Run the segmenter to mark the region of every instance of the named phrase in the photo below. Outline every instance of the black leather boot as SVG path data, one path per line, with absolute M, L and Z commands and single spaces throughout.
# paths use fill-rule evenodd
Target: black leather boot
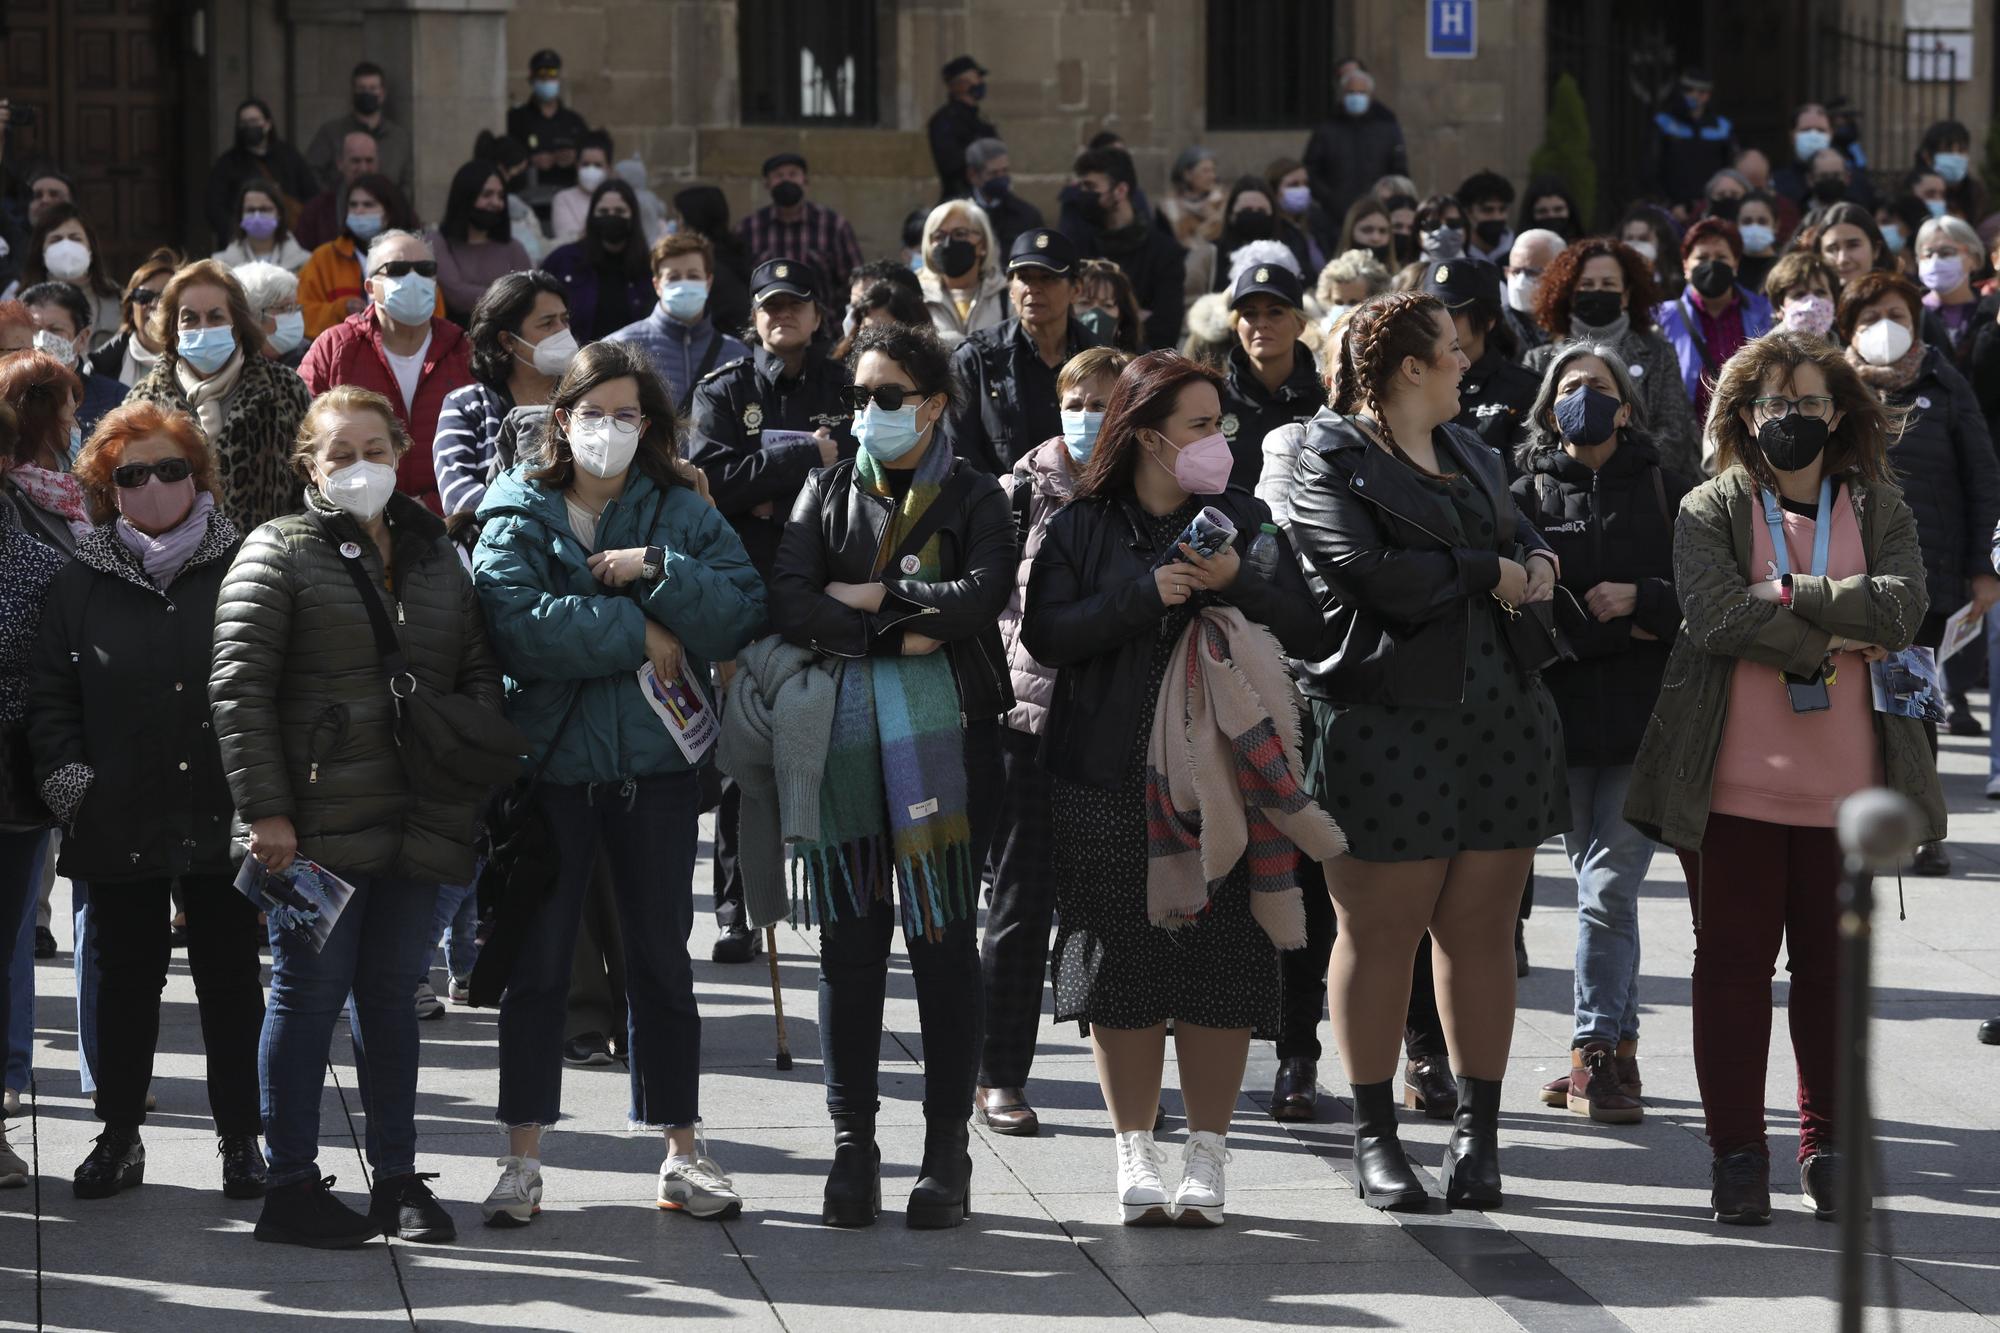
M 75 1197 L 86 1199 L 108 1198 L 125 1189 L 137 1186 L 144 1181 L 146 1156 L 137 1125 L 107 1125 L 90 1153 L 74 1173 L 73 1185 Z
M 1353 1165 L 1357 1197 L 1373 1208 L 1396 1211 L 1424 1211 L 1428 1206 L 1429 1194 L 1411 1168 L 1398 1137 L 1393 1079 L 1369 1085 L 1353 1085 L 1354 1127 Z
M 1460 1075 L 1458 1109 L 1440 1172 L 1446 1181 L 1446 1201 L 1454 1207 L 1485 1209 L 1502 1207 L 1503 1201 L 1497 1131 L 1502 1082 Z
M 880 1151 L 875 1141 L 875 1117 L 871 1114 L 834 1114 L 834 1158 L 825 1186 L 822 1219 L 824 1225 L 843 1227 L 867 1227 L 874 1223 L 881 1209 Z
M 912 1229 L 942 1229 L 958 1227 L 970 1214 L 970 1186 L 969 1125 L 964 1117 L 951 1121 L 927 1120 L 925 1146 L 919 1181 L 910 1195 L 906 1212 L 906 1225 Z

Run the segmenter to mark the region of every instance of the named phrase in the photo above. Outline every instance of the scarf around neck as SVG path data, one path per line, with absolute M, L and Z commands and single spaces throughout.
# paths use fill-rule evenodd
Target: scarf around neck
M 240 348 L 229 362 L 205 380 L 198 378 L 184 361 L 176 361 L 174 369 L 178 383 L 197 416 L 200 425 L 212 448 L 216 445 L 225 417 L 226 407 L 238 384 L 244 367 L 244 355 Z
M 1877 365 L 1869 362 L 1860 356 L 1855 346 L 1851 344 L 1845 349 L 1844 355 L 1860 379 L 1878 392 L 1894 392 L 1907 388 L 1916 378 L 1922 367 L 1927 345 L 1919 339 L 1914 339 L 1910 350 L 1896 361 L 1886 365 Z
M 1588 341 L 1618 345 L 1630 330 L 1630 311 L 1622 311 L 1616 319 L 1603 326 L 1590 325 L 1572 315 L 1570 341 Z
M 204 491 L 198 493 L 187 515 L 175 526 L 159 534 L 151 535 L 138 531 L 122 515 L 114 521 L 114 532 L 121 543 L 141 564 L 147 577 L 162 591 L 168 588 L 206 536 L 215 504 L 213 493 Z
M 82 484 L 70 473 L 53 471 L 33 464 L 15 464 L 5 475 L 37 508 L 66 520 L 78 538 L 91 527 Z

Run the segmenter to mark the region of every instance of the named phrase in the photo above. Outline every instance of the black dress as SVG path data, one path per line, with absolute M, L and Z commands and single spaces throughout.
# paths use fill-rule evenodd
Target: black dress
M 1112 1029 L 1146 1029 L 1171 1019 L 1218 1029 L 1252 1028 L 1259 1039 L 1275 1039 L 1281 1022 L 1279 954 L 1250 911 L 1247 864 L 1240 861 L 1214 894 L 1207 912 L 1170 930 L 1150 924 L 1147 913 L 1147 834 L 1144 798 L 1147 751 L 1154 706 L 1171 658 L 1197 606 L 1193 599 L 1169 610 L 1159 624 L 1145 690 L 1146 705 L 1132 739 L 1123 780 L 1115 791 L 1053 777 L 1052 815 L 1058 927 L 1053 959 L 1057 1021 L 1079 1020 Z M 1170 515 L 1145 517 L 1154 552 L 1165 550 L 1199 510 L 1199 499 L 1192 499 Z

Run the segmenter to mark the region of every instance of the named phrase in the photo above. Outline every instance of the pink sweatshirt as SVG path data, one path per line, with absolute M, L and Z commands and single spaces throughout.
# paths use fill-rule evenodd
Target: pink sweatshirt
M 1717 757 L 1710 808 L 1715 813 L 1792 826 L 1833 827 L 1838 804 L 1857 790 L 1882 782 L 1882 766 L 1868 666 L 1858 652 L 1836 653 L 1827 711 L 1794 713 L 1778 668 L 1742 659 L 1734 666 L 1722 743 Z M 1867 573 L 1862 539 L 1850 495 L 1844 486 L 1834 496 L 1827 577 L 1839 579 Z M 1810 572 L 1816 520 L 1781 510 L 1792 571 Z M 1762 518 L 1761 503 L 1752 524 L 1752 577 L 1759 579 L 1777 578 L 1769 527 Z

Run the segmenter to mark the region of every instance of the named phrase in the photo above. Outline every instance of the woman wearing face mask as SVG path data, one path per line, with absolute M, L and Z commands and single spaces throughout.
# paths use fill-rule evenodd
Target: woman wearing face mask
M 687 949 L 704 755 L 691 762 L 655 714 L 638 674 L 709 695 L 710 663 L 732 660 L 765 618 L 763 584 L 730 524 L 706 501 L 699 474 L 676 458 L 677 415 L 643 350 L 604 341 L 582 348 L 554 391 L 539 457 L 496 478 L 481 504 L 475 577 L 499 658 L 512 679 L 507 715 L 531 737 L 560 870 L 552 893 L 535 910 L 502 1000 L 498 1118 L 509 1134 L 500 1178 L 481 1209 L 490 1225 L 526 1225 L 542 1198 L 541 1136 L 559 1118 L 565 1008 L 580 916 L 594 865 L 606 861 L 625 948 L 632 1122 L 665 1134 L 656 1201 L 661 1208 L 705 1219 L 733 1217 L 743 1204 L 702 1140 L 699 1107 L 701 1028 Z
M 1677 296 L 1686 279 L 1680 265 L 1680 230 L 1672 217 L 1663 210 L 1649 203 L 1632 206 L 1621 220 L 1616 234 L 1619 240 L 1643 258 L 1656 289 L 1666 298 Z
M 1774 265 L 1766 278 L 1764 293 L 1772 308 L 1777 326 L 1831 340 L 1841 283 L 1834 269 L 1809 248 L 1790 251 Z
M 29 349 L 0 359 L 0 398 L 14 410 L 9 435 L 14 447 L 13 458 L 0 482 L 0 497 L 11 503 L 13 514 L 0 517 L 0 525 L 19 526 L 46 545 L 66 555 L 91 526 L 86 495 L 80 483 L 70 473 L 70 460 L 80 446 L 76 417 L 82 386 L 74 371 L 46 353 Z
M 1985 419 L 1971 387 L 1944 353 L 1915 339 L 1924 299 L 1909 281 L 1884 272 L 1865 275 L 1844 292 L 1837 326 L 1855 374 L 1879 394 L 1890 411 L 1905 418 L 1905 427 L 1888 459 L 1916 522 L 1929 592 L 1929 611 L 1914 642 L 1935 649 L 1942 641 L 1946 621 L 1970 600 L 1982 614 L 2000 601 L 2000 582 L 1990 565 L 1991 540 L 2000 519 L 2000 472 Z M 1922 875 L 1948 875 L 1951 863 L 1941 841 L 1919 846 L 1915 866 Z M 1953 719 L 1972 717 L 1961 686 L 1947 674 Z M 1925 724 L 1935 751 L 1936 727 Z M 1965 224 L 1947 218 L 1937 226 Z
M 932 324 L 947 347 L 956 347 L 970 333 L 999 326 L 1009 317 L 1008 278 L 999 262 L 997 242 L 985 210 L 965 199 L 939 204 L 927 217 L 924 228 L 926 264 L 918 276 Z
M 149 316 L 168 278 L 186 262 L 178 251 L 162 247 L 153 251 L 133 272 L 122 293 L 116 335 L 89 356 L 96 373 L 117 379 L 129 387 L 143 378 L 157 360 L 160 348 L 151 342 Z
M 261 1068 L 269 1185 L 256 1233 L 262 1240 L 324 1248 L 355 1246 L 384 1233 L 415 1241 L 450 1241 L 455 1224 L 416 1170 L 415 1106 L 419 1051 L 411 985 L 428 968 L 437 886 L 471 879 L 476 801 L 411 788 L 398 742 L 395 709 L 354 567 L 389 617 L 419 689 L 463 695 L 497 711 L 502 686 L 473 589 L 440 519 L 396 489 L 396 458 L 409 442 L 389 401 L 367 390 L 344 385 L 318 397 L 298 427 L 292 462 L 305 483 L 306 511 L 273 520 L 249 534 L 222 583 L 208 686 L 214 729 L 250 856 L 271 872 L 308 859 L 356 888 L 320 950 L 272 924 L 272 986 L 262 1040 Z M 374 1183 L 365 1215 L 337 1200 L 319 1168 L 320 1116 L 329 1043 L 344 1003 L 367 1058 L 368 1156 Z
M 1696 421 L 1706 417 L 1710 386 L 1723 364 L 1744 344 L 1769 331 L 1774 319 L 1768 301 L 1739 278 L 1744 256 L 1741 235 L 1733 222 L 1710 216 L 1695 223 L 1682 238 L 1681 259 L 1689 280 L 1679 297 L 1662 302 L 1654 311 L 1661 335 L 1674 350 L 1683 387 L 1693 405 Z
M 1337 255 L 1344 255 L 1356 250 L 1366 251 L 1387 271 L 1395 264 L 1394 235 L 1388 207 L 1376 197 L 1369 195 L 1358 200 L 1351 206 L 1345 219 L 1337 245 Z
M 92 303 L 93 351 L 107 343 L 118 325 L 121 293 L 108 275 L 102 251 L 84 217 L 73 204 L 50 205 L 38 215 L 20 260 L 20 287 L 24 289 L 49 280 L 67 281 L 83 290 Z
M 1222 291 L 1229 287 L 1231 259 L 1238 248 L 1259 241 L 1269 241 L 1275 238 L 1277 228 L 1276 203 L 1262 178 L 1247 175 L 1239 178 L 1231 188 L 1224 211 L 1225 223 L 1217 248 L 1215 290 Z
M 448 318 L 462 325 L 488 288 L 502 275 L 527 270 L 532 263 L 524 247 L 512 238 L 505 179 L 493 164 L 474 160 L 457 169 L 450 186 L 442 222 L 428 236 L 438 267 L 437 281 Z
M 1433 263 L 1458 259 L 1466 254 L 1467 239 L 1470 234 L 1469 225 L 1462 207 L 1454 196 L 1438 194 L 1423 201 L 1416 211 L 1415 227 L 1422 258 Z
M 1624 816 L 1641 832 L 1678 850 L 1690 891 L 1694 925 L 1694 1055 L 1711 1154 L 1711 1205 L 1716 1222 L 1761 1225 L 1770 1220 L 1770 1165 L 1764 1115 L 1774 965 L 1782 937 L 1789 956 L 1789 1021 L 1798 1067 L 1801 1200 L 1823 1219 L 1837 1214 L 1840 1165 L 1836 1103 L 1840 850 L 1833 825 L 1840 802 L 1863 788 L 1884 785 L 1918 803 L 1923 838 L 1938 839 L 1946 828 L 1943 796 L 1920 721 L 1871 710 L 1870 663 L 1913 643 L 1929 604 L 1917 523 L 1893 480 L 1886 455 L 1895 429 L 1880 400 L 1831 343 L 1792 332 L 1775 332 L 1746 346 L 1723 370 L 1710 418 L 1722 471 L 1684 500 L 1676 524 L 1674 575 L 1684 621 L 1637 758 Z
M 1566 184 L 1551 178 L 1544 178 L 1531 182 L 1521 201 L 1517 234 L 1536 229 L 1552 231 L 1566 242 L 1575 239 L 1580 225 L 1580 214 Z
M 1266 505 L 1227 483 L 1233 462 L 1222 428 L 1221 377 L 1172 352 L 1152 352 L 1127 366 L 1114 390 L 1091 457 L 1069 504 L 1052 519 L 1030 573 L 1021 643 L 1035 659 L 1057 671 L 1041 754 L 1052 779 L 1055 889 L 1060 924 L 1055 949 L 1056 1019 L 1088 1022 L 1102 1091 L 1115 1130 L 1119 1216 L 1128 1225 L 1216 1226 L 1224 1222 L 1226 1142 L 1252 1036 L 1277 1036 L 1281 1011 L 1278 949 L 1304 943 L 1304 909 L 1280 890 L 1291 888 L 1291 824 L 1270 828 L 1275 867 L 1239 859 L 1205 873 L 1214 893 L 1170 898 L 1146 832 L 1152 819 L 1175 820 L 1147 794 L 1166 679 L 1179 674 L 1197 624 L 1228 638 L 1246 671 L 1274 662 L 1279 651 L 1310 661 L 1326 651 L 1322 622 L 1285 535 L 1277 533 L 1277 563 L 1268 579 L 1251 568 L 1241 554 L 1271 518 Z M 1173 1022 L 1188 1132 L 1177 1185 L 1170 1189 L 1160 1170 L 1165 1153 L 1154 1141 L 1168 1022 Z M 1206 507 L 1220 512 L 1236 530 L 1235 542 L 1206 556 L 1177 541 Z M 1237 698 L 1294 742 L 1290 688 L 1277 685 L 1267 697 Z M 1237 789 L 1237 773 L 1207 773 L 1217 828 Z M 1315 859 L 1337 854 L 1338 833 L 1323 828 L 1311 840 Z M 1297 745 L 1290 743 L 1287 768 L 1296 775 Z
M 612 178 L 599 185 L 593 194 L 584 238 L 555 248 L 543 267 L 568 287 L 571 318 L 581 343 L 603 338 L 633 322 L 657 302 L 647 248 L 639 232 L 637 196 L 623 180 Z
M 1888 247 L 1870 211 L 1860 205 L 1846 203 L 1834 205 L 1819 216 L 1816 226 L 1801 229 L 1798 245 L 1814 250 L 1834 271 L 1844 287 L 1851 286 L 1869 271 L 1904 272 L 1907 267 L 1898 260 L 1910 258 L 1915 243 L 1905 247 L 1904 255 L 1900 257 Z M 1949 353 L 1953 344 L 1936 312 L 1925 309 L 1917 327 L 1919 341 Z
M 1276 237 L 1290 246 L 1298 259 L 1301 272 L 1316 272 L 1335 254 L 1338 237 L 1333 221 L 1314 200 L 1307 170 L 1304 165 L 1291 158 L 1277 158 L 1266 166 L 1265 175 L 1272 196 L 1277 202 Z
M 952 404 L 949 355 L 930 328 L 882 326 L 862 330 L 849 354 L 858 455 L 812 473 L 797 496 L 780 542 L 771 582 L 771 621 L 788 645 L 809 649 L 838 676 L 819 794 L 819 841 L 796 848 L 804 863 L 806 915 L 820 926 L 820 1034 L 835 1147 L 821 1218 L 831 1226 L 870 1226 L 881 1206 L 880 1151 L 875 1142 L 883 998 L 892 936 L 900 924 L 916 983 L 925 1048 L 923 1158 L 905 1216 L 910 1228 L 955 1228 L 971 1213 L 969 1124 L 981 1046 L 981 977 L 975 946 L 978 884 L 1002 801 L 998 721 L 1014 704 L 997 623 L 1018 577 L 1017 535 L 1000 484 L 942 444 L 936 427 Z
M 1570 823 L 1555 706 L 1537 673 L 1543 662 L 1522 660 L 1506 627 L 1522 604 L 1549 600 L 1559 568 L 1545 541 L 1511 504 L 1500 459 L 1454 423 L 1467 362 L 1448 311 L 1435 297 L 1410 292 L 1377 298 L 1349 317 L 1333 407 L 1309 425 L 1291 499 L 1292 526 L 1337 650 L 1299 674 L 1321 755 L 1314 795 L 1349 834 L 1349 855 L 1326 867 L 1339 923 L 1329 980 L 1335 1040 L 1354 1091 L 1356 1192 L 1374 1208 L 1420 1209 L 1429 1203 L 1397 1136 L 1393 1084 L 1416 947 L 1429 929 L 1439 1003 L 1458 1091 L 1455 1127 L 1440 1170 L 1450 1205 L 1490 1209 L 1503 1203 L 1496 1122 L 1512 1030 L 1515 984 L 1514 925 L 1534 846 Z
M 74 1176 L 77 1197 L 103 1198 L 140 1183 L 146 1159 L 138 1128 L 144 1122 L 169 951 L 170 889 L 187 918 L 188 945 L 208 1062 L 207 1081 L 227 1197 L 249 1200 L 265 1193 L 256 1062 L 263 1010 L 256 910 L 235 888 L 229 829 L 233 807 L 203 688 L 213 651 L 213 623 L 219 588 L 241 541 L 238 530 L 215 506 L 213 458 L 193 418 L 146 403 L 116 409 L 102 421 L 76 464 L 98 525 L 80 539 L 72 563 L 52 585 L 34 658 L 29 713 L 39 789 L 64 830 L 60 874 L 89 883 L 93 966 L 83 974 L 96 991 L 85 1006 L 118 1019 L 99 1026 L 90 1063 L 98 1085 L 94 1110 L 105 1129 Z
M 1986 215 L 1985 192 L 1971 170 L 1970 150 L 1972 141 L 1969 129 L 1960 122 L 1948 120 L 1934 123 L 1926 129 L 1915 153 L 1917 167 L 1935 172 L 1945 181 L 1948 212 L 1963 219 L 1980 219 Z
M 1574 243 L 1547 266 L 1538 290 L 1536 320 L 1552 334 L 1550 342 L 1527 352 L 1522 364 L 1540 376 L 1569 341 L 1602 343 L 1617 347 L 1638 390 L 1639 402 L 1657 448 L 1670 469 L 1688 477 L 1699 475 L 1699 427 L 1682 380 L 1681 367 L 1673 348 L 1655 331 L 1653 310 L 1659 299 L 1651 281 L 1650 265 L 1630 247 L 1602 237 Z
M 1130 278 L 1116 262 L 1101 257 L 1079 260 L 1077 297 L 1072 304 L 1072 312 L 1083 327 L 1101 345 L 1137 355 L 1144 331 L 1140 308 Z
M 1915 248 L 1917 278 L 1925 290 L 1923 309 L 1934 316 L 1947 334 L 1952 364 L 1963 373 L 1970 365 L 1978 295 L 1973 284 L 1984 248 L 1972 226 L 1958 217 L 1947 215 L 1928 220 L 1918 232 Z
M 1766 278 L 1777 261 L 1777 219 L 1775 198 L 1767 192 L 1752 190 L 1743 197 L 1738 207 L 1736 222 L 1743 250 L 1738 276 L 1742 285 L 1754 292 L 1762 292 Z
M 514 408 L 547 405 L 555 386 L 577 355 L 578 344 L 570 328 L 565 286 L 554 277 L 537 269 L 503 275 L 489 287 L 471 313 L 469 366 L 473 382 L 447 394 L 440 409 L 432 459 L 444 514 L 475 514 L 493 479 L 515 461 L 500 457 L 501 426 Z
M 307 350 L 304 334 L 304 316 L 297 299 L 297 280 L 294 275 L 274 264 L 257 261 L 232 269 L 265 338 L 263 355 L 296 371 Z
M 1020 642 L 1020 622 L 1026 587 L 1051 520 L 1073 495 L 1077 479 L 1089 463 L 1116 380 L 1132 358 L 1119 350 L 1097 346 L 1071 357 L 1056 377 L 1062 412 L 1062 434 L 1024 456 L 1001 482 L 1008 493 L 1015 529 L 1023 535 L 1018 577 L 999 623 L 1015 700 L 999 733 L 1004 790 L 989 857 L 994 883 L 981 959 L 985 990 L 985 1031 L 975 1095 L 974 1117 L 997 1133 L 1028 1136 L 1039 1133 L 1039 1119 L 1025 1095 L 1043 1006 L 1050 927 L 1055 905 L 1050 784 L 1035 756 L 1052 701 L 1055 672 L 1037 661 Z
M 1563 566 L 1554 609 L 1576 657 L 1550 666 L 1543 676 L 1562 719 L 1572 826 L 1563 839 L 1578 889 L 1573 1039 L 1568 1070 L 1541 1089 L 1542 1102 L 1609 1124 L 1639 1123 L 1643 1116 L 1638 1058 L 1639 895 L 1655 845 L 1625 822 L 1622 813 L 1636 753 L 1681 621 L 1672 568 L 1674 518 L 1691 482 L 1664 469 L 1637 413 L 1635 388 L 1614 348 L 1572 342 L 1550 364 L 1531 415 L 1521 474 L 1511 487 L 1515 504 L 1548 539 Z
M 613 140 L 604 131 L 590 131 L 578 142 L 575 184 L 557 192 L 550 201 L 550 221 L 553 244 L 558 247 L 582 240 L 586 235 L 594 197 L 599 187 L 612 178 L 611 167 Z
M 235 200 L 236 223 L 231 242 L 211 257 L 235 269 L 253 262 L 269 262 L 297 274 L 309 260 L 310 254 L 292 235 L 285 221 L 285 197 L 267 180 L 256 178 L 244 182 L 237 192 Z
M 396 186 L 386 176 L 368 175 L 346 185 L 339 208 L 343 221 L 341 235 L 317 248 L 300 274 L 300 303 L 306 319 L 306 335 L 312 339 L 368 305 L 363 282 L 363 258 L 371 242 L 385 230 L 412 230 L 417 226 L 415 215 Z M 436 311 L 444 313 L 441 294 Z
M 216 504 L 244 532 L 299 507 L 297 480 L 291 464 L 292 449 L 312 397 L 297 372 L 263 354 L 266 335 L 232 271 L 212 259 L 188 264 L 167 281 L 153 312 L 154 336 L 165 349 L 150 374 L 132 389 L 129 401 L 144 401 L 193 416 L 201 425 L 216 459 Z

